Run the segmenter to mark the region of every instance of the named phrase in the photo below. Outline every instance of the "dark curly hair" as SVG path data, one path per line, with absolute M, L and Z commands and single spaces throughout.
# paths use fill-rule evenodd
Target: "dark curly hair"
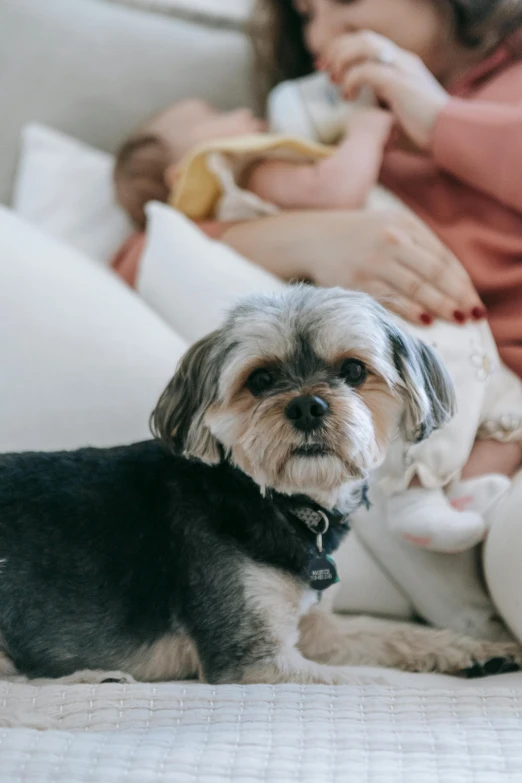
M 257 0 L 256 9 L 252 19 L 251 32 L 256 55 L 260 94 L 264 96 L 270 88 L 281 81 L 305 76 L 313 71 L 312 59 L 304 44 L 302 21 L 291 0 Z M 472 48 L 481 46 L 486 50 L 491 49 L 522 25 L 522 0 L 447 0 L 454 14 L 457 34 L 462 42 Z

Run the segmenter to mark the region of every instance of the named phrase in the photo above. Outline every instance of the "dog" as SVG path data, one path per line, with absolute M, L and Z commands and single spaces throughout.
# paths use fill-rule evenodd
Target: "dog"
M 367 500 L 368 475 L 383 461 L 390 440 L 399 434 L 412 441 L 423 439 L 452 416 L 454 401 L 451 384 L 434 351 L 401 331 L 382 307 L 366 295 L 337 289 L 323 290 L 302 285 L 275 296 L 255 296 L 236 306 L 220 329 L 189 348 L 151 417 L 154 440 L 114 449 L 83 448 L 75 452 L 6 454 L 0 457 L 0 636 L 5 665 L 28 677 L 68 677 L 81 670 L 119 670 L 145 681 L 195 678 L 211 683 L 354 683 L 352 664 L 395 666 L 405 669 L 457 672 L 483 659 L 520 654 L 516 644 L 483 642 L 414 625 L 397 625 L 367 618 L 344 619 L 330 614 L 324 589 L 337 581 L 333 554 L 348 531 L 350 513 Z

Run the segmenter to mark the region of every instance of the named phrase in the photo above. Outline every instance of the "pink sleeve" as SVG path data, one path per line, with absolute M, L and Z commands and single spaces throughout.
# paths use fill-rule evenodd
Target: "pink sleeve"
M 114 271 L 130 286 L 134 288 L 138 274 L 139 266 L 145 243 L 145 232 L 136 232 L 127 240 L 115 255 L 111 261 L 111 265 Z
M 518 212 L 522 212 L 522 103 L 507 105 L 502 103 L 471 101 L 453 97 L 442 112 L 436 124 L 433 145 L 434 158 L 439 167 L 455 177 L 490 196 Z

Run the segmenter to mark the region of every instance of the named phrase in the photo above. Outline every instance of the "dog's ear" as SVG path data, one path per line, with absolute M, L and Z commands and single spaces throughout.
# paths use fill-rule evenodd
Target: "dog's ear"
M 402 425 L 403 432 L 407 440 L 415 442 L 421 441 L 429 436 L 431 432 L 444 426 L 455 415 L 456 403 L 453 384 L 447 371 L 435 352 L 420 340 L 410 336 L 394 325 L 387 325 L 392 349 L 393 360 L 402 382 L 402 393 L 405 403 L 405 410 Z
M 208 408 L 216 398 L 221 364 L 217 347 L 220 335 L 220 331 L 215 331 L 192 346 L 182 358 L 172 380 L 162 394 L 156 407 L 151 416 L 151 429 L 153 434 L 175 452 L 190 457 L 199 459 L 209 464 L 219 463 L 222 457 L 218 442 L 204 423 L 204 417 Z

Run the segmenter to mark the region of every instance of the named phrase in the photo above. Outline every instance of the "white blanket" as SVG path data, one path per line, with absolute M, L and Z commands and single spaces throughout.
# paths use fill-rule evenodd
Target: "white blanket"
M 18 711 L 41 721 L 50 720 L 54 726 L 49 732 L 25 728 L 0 730 L 0 783 L 121 783 L 197 782 L 202 783 L 241 783 L 305 781 L 312 783 L 366 783 L 491 783 L 522 780 L 522 689 L 505 687 L 478 688 L 464 682 L 458 690 L 407 686 L 400 689 L 378 687 L 268 686 L 210 686 L 193 684 L 66 686 L 35 686 L 0 683 L 0 711 Z M 402 675 L 404 682 L 415 682 L 415 675 Z M 496 679 L 512 683 L 513 674 Z

